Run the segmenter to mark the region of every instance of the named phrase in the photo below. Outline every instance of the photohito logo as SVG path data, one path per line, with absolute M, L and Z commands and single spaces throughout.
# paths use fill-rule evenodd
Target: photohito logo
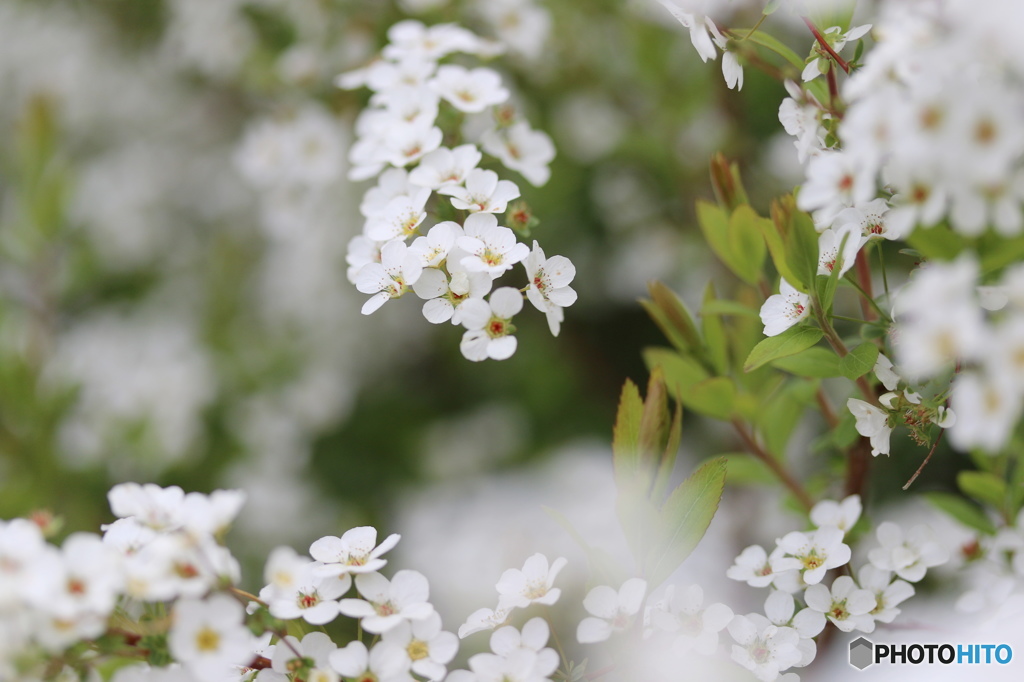
M 849 661 L 851 666 L 863 670 L 874 664 L 949 664 L 963 665 L 1008 664 L 1013 658 L 1012 647 L 1006 644 L 895 644 L 876 644 L 864 637 L 859 637 L 849 643 Z

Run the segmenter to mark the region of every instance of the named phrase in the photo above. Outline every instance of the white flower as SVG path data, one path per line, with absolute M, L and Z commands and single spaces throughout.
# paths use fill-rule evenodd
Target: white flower
M 487 272 L 468 273 L 464 271 L 453 271 L 450 281 L 440 269 L 426 269 L 413 287 L 419 297 L 427 300 L 423 307 L 423 315 L 430 323 L 437 324 L 450 320 L 454 325 L 463 324 L 463 306 L 468 299 L 481 300 L 490 292 L 493 280 Z
M 842 277 L 854 264 L 858 252 L 865 241 L 855 226 L 850 226 L 842 230 L 825 229 L 819 236 L 819 257 L 817 275 L 831 275 L 837 264 L 840 264 L 838 276 Z
M 888 414 L 876 407 L 862 400 L 851 398 L 847 402 L 848 408 L 856 420 L 856 428 L 859 434 L 869 438 L 871 444 L 873 457 L 882 454 L 889 455 L 890 447 L 890 438 L 893 428 L 888 423 Z
M 869 613 L 875 621 L 883 623 L 891 623 L 900 612 L 896 606 L 915 594 L 913 586 L 903 580 L 892 580 L 892 575 L 890 571 L 880 569 L 870 563 L 862 566 L 858 573 L 858 580 L 861 587 L 873 594 L 876 600 L 876 607 Z
M 403 240 L 413 234 L 426 217 L 425 205 L 430 195 L 430 189 L 423 188 L 410 195 L 399 195 L 390 200 L 380 212 L 367 219 L 364 229 L 364 235 L 371 240 L 385 242 L 396 238 Z
M 345 678 L 377 680 L 381 682 L 405 682 L 412 679 L 408 674 L 408 658 L 400 647 L 392 643 L 381 641 L 368 651 L 366 645 L 359 641 L 352 641 L 346 647 L 338 649 L 330 654 L 329 661 L 332 668 Z
M 736 557 L 734 565 L 729 568 L 726 573 L 728 578 L 746 582 L 753 587 L 765 587 L 772 583 L 775 574 L 769 557 L 764 548 L 757 545 L 751 545 L 746 548 Z M 778 553 L 777 549 L 773 555 Z
M 520 196 L 520 189 L 510 180 L 499 180 L 497 173 L 490 170 L 475 168 L 467 174 L 464 185 L 449 185 L 439 188 L 437 193 L 450 196 L 452 205 L 458 209 L 473 212 L 502 213 L 506 211 L 508 202 Z
M 875 623 L 870 613 L 876 606 L 876 599 L 870 591 L 858 588 L 852 578 L 844 575 L 836 578 L 830 590 L 822 584 L 811 585 L 805 592 L 805 601 L 809 608 L 822 613 L 839 629 L 844 632 L 856 630 L 868 633 L 875 631 Z
M 825 151 L 810 159 L 807 170 L 807 181 L 801 189 L 797 197 L 797 204 L 800 209 L 806 211 L 814 211 L 815 224 L 826 227 L 830 226 L 841 211 L 845 208 L 870 201 L 875 195 L 874 169 L 857 157 L 847 153 L 836 151 Z
M 458 639 L 453 633 L 442 631 L 441 617 L 435 612 L 425 619 L 408 622 L 402 622 L 382 634 L 382 642 L 394 644 L 399 650 L 404 651 L 413 672 L 423 676 L 430 680 L 440 680 L 445 676 L 446 666 L 454 657 L 458 650 Z
M 817 527 L 832 526 L 840 529 L 845 533 L 849 532 L 859 519 L 862 511 L 862 503 L 859 495 L 854 494 L 847 497 L 840 502 L 829 500 L 823 500 L 814 505 L 810 513 L 811 522 Z
M 810 585 L 820 582 L 828 570 L 844 565 L 850 560 L 851 552 L 849 546 L 843 543 L 843 531 L 833 527 L 823 527 L 809 534 L 794 531 L 777 540 L 778 547 L 785 553 L 781 556 L 772 560 L 772 569 L 777 572 L 794 569 L 801 571 L 805 582 Z
M 97 535 L 79 532 L 69 536 L 59 551 L 48 551 L 35 554 L 23 595 L 34 604 L 55 617 L 72 621 L 84 614 L 93 614 L 105 617 L 113 611 L 117 597 L 123 588 L 125 580 L 119 553 Z M 0 573 L 6 580 L 6 570 Z
M 399 297 L 408 291 L 409 286 L 415 284 L 423 269 L 419 258 L 415 252 L 410 252 L 405 242 L 394 240 L 384 245 L 381 250 L 381 263 L 372 262 L 363 266 L 356 277 L 356 287 L 360 292 L 374 295 L 363 304 L 361 311 L 366 316 L 374 312 L 390 299 Z
M 457 65 L 444 65 L 439 68 L 435 77 L 430 83 L 431 87 L 443 98 L 459 110 L 466 113 L 480 113 L 490 106 L 504 102 L 509 96 L 509 91 L 502 86 L 500 75 L 491 69 L 481 67 L 470 70 Z
M 703 590 L 697 585 L 692 585 L 684 590 L 676 591 L 675 585 L 670 585 L 665 593 L 666 608 L 650 610 L 651 624 L 658 629 L 676 634 L 672 645 L 676 650 L 683 651 L 692 650 L 705 655 L 713 654 L 717 648 L 719 639 L 719 632 L 725 628 L 734 616 L 732 610 L 724 604 L 716 603 L 703 607 Z
M 12 607 L 21 602 L 26 586 L 32 578 L 39 561 L 44 553 L 53 550 L 46 543 L 38 526 L 27 519 L 13 519 L 9 521 L 0 520 L 0 612 L 13 611 Z
M 443 134 L 439 127 L 413 124 L 397 125 L 392 125 L 385 142 L 382 153 L 383 158 L 393 166 L 400 167 L 405 166 L 420 159 L 428 153 L 440 147 L 443 138 Z M 352 149 L 357 149 L 355 144 Z
M 589 617 L 580 622 L 577 632 L 577 638 L 580 643 L 594 643 L 607 640 L 613 632 L 623 632 L 631 625 L 642 605 L 647 586 L 646 581 L 639 578 L 632 578 L 623 583 L 617 592 L 609 586 L 599 586 L 592 589 L 583 601 L 584 608 L 595 617 Z
M 490 224 L 477 236 L 460 236 L 456 241 L 457 246 L 468 254 L 460 260 L 461 266 L 468 272 L 488 272 L 494 280 L 517 263 L 527 258 L 530 252 L 527 246 L 516 241 L 515 233 L 510 228 Z
M 1019 383 L 1014 380 L 1014 373 L 1007 362 L 996 370 L 964 373 L 954 378 L 951 404 L 958 417 L 949 434 L 951 442 L 956 448 L 963 450 L 978 448 L 991 453 L 1000 452 L 1006 445 L 1020 417 L 1023 402 Z
M 268 602 L 270 613 L 277 618 L 288 620 L 300 618 L 313 625 L 322 625 L 334 620 L 340 612 L 338 599 L 350 589 L 352 582 L 351 576 L 347 574 L 336 576 L 321 576 L 316 573 L 317 565 L 311 562 L 306 565 L 293 577 L 294 584 L 290 591 L 286 591 L 273 584 L 266 587 L 260 592 L 261 599 Z M 276 579 L 286 582 L 279 572 Z
M 152 484 L 123 483 L 114 486 L 108 493 L 108 500 L 114 515 L 123 518 L 132 517 L 157 531 L 177 529 L 181 526 L 185 493 L 179 486 L 172 486 L 165 488 Z
M 185 665 L 191 673 L 203 681 L 221 682 L 237 667 L 250 661 L 253 638 L 243 622 L 245 613 L 240 603 L 224 594 L 213 594 L 207 600 L 181 599 L 175 603 L 172 616 L 173 622 L 168 637 L 168 646 L 174 658 Z
M 511 321 L 512 317 L 521 311 L 523 304 L 522 293 L 511 287 L 502 287 L 492 293 L 489 301 L 473 298 L 466 299 L 460 306 L 461 322 L 466 329 L 459 349 L 468 360 L 481 361 L 486 359 L 505 360 L 513 355 L 517 347 L 517 339 L 513 335 L 515 328 Z
M 457 223 L 450 221 L 445 221 L 432 226 L 426 236 L 417 237 L 409 248 L 418 255 L 424 268 L 439 268 L 448 257 L 458 238 L 465 235 L 464 231 Z
M 513 607 L 508 607 L 510 608 L 493 610 L 488 608 L 482 608 L 475 611 L 468 616 L 466 622 L 460 626 L 458 633 L 460 639 L 464 638 L 471 634 L 485 630 L 491 630 L 502 625 L 507 621 L 509 614 Z
M 483 155 L 476 146 L 471 144 L 466 144 L 452 149 L 441 147 L 424 156 L 417 167 L 409 173 L 409 183 L 435 190 L 448 185 L 459 185 L 463 183 L 470 171 L 475 170 Z
M 400 196 L 412 197 L 417 194 L 419 187 L 410 182 L 410 173 L 403 168 L 389 168 L 382 172 L 378 178 L 377 185 L 367 190 L 363 196 L 360 205 L 360 211 L 362 215 L 368 218 L 380 215 L 384 212 L 390 201 Z
M 518 651 L 526 651 L 533 655 L 532 674 L 537 678 L 547 678 L 558 669 L 560 661 L 558 652 L 546 646 L 550 635 L 549 626 L 543 618 L 535 617 L 525 623 L 521 631 L 511 626 L 502 627 L 494 632 L 489 640 L 493 653 L 505 659 L 516 656 Z
M 799 648 L 801 638 L 794 628 L 776 626 L 761 614 L 753 613 L 745 616 L 737 615 L 729 622 L 728 629 L 736 644 L 732 648 L 732 660 L 752 672 L 761 682 L 771 682 L 777 679 L 781 671 L 798 665 L 804 657 Z
M 855 229 L 864 240 L 881 239 L 895 240 L 900 239 L 905 235 L 897 233 L 889 227 L 886 217 L 889 209 L 886 199 L 878 198 L 864 204 L 858 204 L 840 211 L 836 217 L 834 224 L 835 230 Z
M 904 537 L 903 531 L 896 523 L 884 522 L 877 528 L 877 537 L 882 546 L 869 551 L 868 558 L 872 565 L 882 570 L 893 571 L 901 578 L 910 582 L 918 582 L 923 578 L 928 568 L 944 564 L 949 558 L 949 552 L 935 541 L 931 528 L 925 525 L 917 525 Z
M 761 321 L 764 325 L 764 335 L 769 336 L 775 336 L 785 331 L 810 314 L 810 297 L 798 291 L 783 278 L 780 281 L 780 294 L 770 296 L 761 307 L 760 314 Z
M 327 634 L 320 632 L 312 632 L 304 635 L 301 641 L 293 636 L 286 636 L 283 642 L 279 642 L 275 647 L 271 657 L 273 670 L 284 675 L 294 671 L 290 664 L 294 661 L 301 661 L 306 658 L 313 662 L 313 668 L 328 668 L 331 654 L 339 649 Z
M 780 590 L 772 590 L 765 602 L 764 610 L 767 618 L 774 624 L 778 626 L 785 626 L 794 628 L 803 640 L 808 640 L 820 634 L 826 624 L 825 616 L 820 612 L 806 607 L 797 613 L 795 611 L 796 603 L 791 593 Z M 811 646 L 810 650 L 812 654 L 816 651 L 816 647 Z M 807 660 L 803 665 L 809 664 L 811 660 Z
M 310 546 L 310 555 L 323 565 L 314 569 L 317 574 L 327 576 L 337 576 L 348 573 L 355 574 L 379 571 L 388 562 L 379 557 L 394 547 L 400 539 L 400 534 L 390 534 L 380 545 L 376 545 L 377 531 L 374 527 L 364 526 L 348 530 L 340 538 L 335 536 L 326 536 L 319 539 Z
M 567 559 L 560 557 L 549 565 L 547 557 L 539 552 L 531 556 L 526 560 L 522 569 L 509 569 L 504 572 L 496 586 L 500 596 L 498 610 L 502 611 L 511 608 L 524 608 L 534 603 L 552 605 L 558 601 L 562 590 L 552 587 L 558 574 L 567 565 Z
M 525 261 L 526 272 L 530 281 L 526 293 L 529 300 L 540 311 L 546 314 L 550 330 L 554 337 L 558 335 L 562 318 L 562 309 L 576 302 L 577 294 L 569 285 L 575 275 L 575 267 L 567 257 L 555 256 L 546 259 L 543 251 L 536 240 L 532 250 Z
M 549 165 L 555 156 L 555 148 L 549 136 L 542 131 L 533 130 L 526 121 L 518 121 L 510 126 L 486 132 L 481 136 L 481 144 L 485 152 L 500 159 L 505 166 L 522 174 L 524 178 L 534 186 L 544 186 L 550 177 Z
M 340 611 L 348 616 L 362 619 L 361 624 L 364 630 L 376 634 L 381 634 L 407 620 L 421 620 L 429 617 L 434 611 L 433 606 L 427 601 L 429 597 L 429 586 L 426 578 L 418 572 L 410 570 L 401 570 L 389 581 L 378 573 L 367 573 L 356 575 L 355 582 L 358 593 L 366 599 L 343 599 L 340 604 Z

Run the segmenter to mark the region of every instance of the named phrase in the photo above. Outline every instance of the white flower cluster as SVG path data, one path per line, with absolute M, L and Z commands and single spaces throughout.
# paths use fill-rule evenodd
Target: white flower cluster
M 798 146 L 810 152 L 806 183 L 798 196 L 801 209 L 813 211 L 818 227 L 841 229 L 854 223 L 853 211 L 839 217 L 846 208 L 883 217 L 884 224 L 870 221 L 869 231 L 890 238 L 905 238 L 917 225 L 932 226 L 944 217 L 963 235 L 978 236 L 991 225 L 1004 237 L 1019 234 L 1023 225 L 1020 210 L 1024 192 L 1021 160 L 1024 153 L 1024 137 L 1015 118 L 1024 94 L 1019 81 L 1024 61 L 1003 29 L 993 34 L 990 17 L 965 0 L 926 6 L 898 3 L 887 5 L 873 32 L 878 44 L 867 54 L 863 65 L 845 83 L 842 94 L 850 104 L 840 124 L 832 128 L 842 146 L 829 149 L 805 140 L 805 136 L 822 141 L 814 118 L 806 115 Z M 1008 26 L 1023 18 L 1020 4 L 1001 2 L 991 9 Z M 788 130 L 808 105 L 806 96 L 803 104 L 787 105 Z M 883 204 L 872 204 L 878 194 L 878 179 L 891 209 L 886 213 Z
M 143 663 L 122 668 L 113 678 L 116 682 L 163 681 L 239 681 L 284 682 L 300 672 L 305 680 L 336 682 L 342 677 L 397 682 L 445 679 L 447 665 L 458 651 L 458 637 L 442 630 L 441 619 L 430 603 L 428 581 L 417 571 L 399 570 L 390 580 L 377 572 L 388 563 L 381 556 L 398 543 L 399 535 L 391 535 L 378 545 L 375 528 L 355 527 L 342 535 L 322 537 L 310 546 L 311 559 L 284 547 L 272 552 L 265 569 L 266 584 L 256 602 L 233 586 L 240 582 L 239 565 L 220 541 L 246 499 L 240 491 L 218 490 L 209 495 L 183 492 L 180 488 L 128 483 L 115 486 L 107 496 L 118 520 L 104 528 L 104 536 L 75 532 L 59 548 L 47 543 L 39 524 L 24 518 L 0 522 L 0 632 L 6 634 L 0 650 L 0 679 L 28 679 L 27 662 L 58 655 L 76 643 L 112 633 L 125 639 L 128 651 L 146 637 L 155 637 L 146 647 L 158 646 L 163 633 L 172 665 L 157 669 Z M 275 618 L 324 625 L 342 614 L 359 620 L 361 629 L 380 636 L 370 649 L 357 640 L 340 649 L 324 632 L 313 632 L 299 640 L 270 629 L 257 639 L 250 630 L 257 611 L 265 609 Z M 537 624 L 526 624 L 522 646 L 536 646 L 542 678 L 553 672 L 558 660 L 550 650 L 540 650 L 547 638 L 546 623 L 541 639 Z M 359 598 L 343 598 L 354 584 Z M 508 632 L 495 637 L 505 643 Z
M 860 517 L 862 509 L 859 496 L 853 495 L 838 503 L 826 500 L 815 505 L 810 514 L 815 530 L 808 532 L 792 532 L 777 540 L 776 547 L 770 554 L 758 545 L 747 547 L 727 572 L 728 577 L 745 582 L 754 587 L 771 587 L 771 592 L 766 600 L 764 614 L 756 613 L 734 617 L 727 626 L 735 642 L 731 658 L 764 682 L 775 680 L 788 668 L 807 666 L 816 656 L 815 638 L 829 621 L 842 632 L 873 632 L 877 623 L 891 623 L 900 612 L 898 605 L 915 593 L 910 583 L 920 581 L 928 569 L 946 562 L 949 554 L 935 541 L 928 526 L 918 526 L 905 535 L 900 527 L 890 522 L 882 523 L 876 531 L 880 546 L 869 551 L 868 560 L 854 575 L 840 575 L 828 587 L 824 582 L 828 570 L 844 566 L 850 562 L 851 552 L 843 539 Z M 804 603 L 798 610 L 798 599 Z
M 532 249 L 518 241 L 514 230 L 499 224 L 498 215 L 510 210 L 509 203 L 520 196 L 518 185 L 481 166 L 484 151 L 537 186 L 547 182 L 554 149 L 549 137 L 498 108 L 511 96 L 497 72 L 486 67 L 471 68 L 438 62 L 454 52 L 488 56 L 498 52 L 496 46 L 459 27 L 445 24 L 428 27 L 412 19 L 392 26 L 381 58 L 364 68 L 338 77 L 341 88 L 368 87 L 375 93 L 355 124 L 358 137 L 350 152 L 350 179 L 358 180 L 379 176 L 377 185 L 367 191 L 359 208 L 366 220 L 361 234 L 351 241 L 347 257 L 349 278 L 360 292 L 372 295 L 361 310 L 368 315 L 411 290 L 426 301 L 422 312 L 429 322 L 460 324 L 466 329 L 460 347 L 468 360 L 508 359 L 518 347 L 511 318 L 523 309 L 523 291 L 536 308 L 546 314 L 551 333 L 558 335 L 564 308 L 576 301 L 576 293 L 569 285 L 576 273 L 572 262 L 561 256 L 546 257 L 536 240 Z M 445 132 L 438 124 L 448 113 L 459 119 L 493 110 L 498 124 L 480 135 L 478 143 L 444 147 Z M 521 289 L 505 286 L 492 290 L 493 282 L 521 262 L 530 281 Z M 436 207 L 431 212 L 456 218 L 425 225 L 432 196 Z
M 1001 279 L 984 287 L 979 286 L 980 268 L 973 256 L 965 255 L 951 263 L 930 263 L 919 270 L 896 297 L 894 308 L 897 332 L 895 347 L 903 372 L 919 380 L 956 372 L 951 389 L 950 403 L 957 416 L 949 435 L 953 445 L 961 449 L 979 448 L 995 455 L 1007 444 L 1024 406 L 1024 266 L 1013 266 L 1004 272 Z

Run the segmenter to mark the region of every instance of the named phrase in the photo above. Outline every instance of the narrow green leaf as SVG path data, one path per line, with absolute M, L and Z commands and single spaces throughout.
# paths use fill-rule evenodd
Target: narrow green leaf
M 726 211 L 717 205 L 700 199 L 696 204 L 696 212 L 699 226 L 704 236 L 705 240 L 719 259 L 737 275 L 740 268 L 730 240 L 730 219 Z
M 756 285 L 761 278 L 766 249 L 761 226 L 763 222 L 771 222 L 760 216 L 748 205 L 740 205 L 730 216 L 728 226 L 728 238 L 730 258 L 730 267 L 737 276 L 748 284 Z
M 1007 501 L 1007 493 L 1005 481 L 1001 478 L 991 473 L 976 471 L 961 471 L 957 477 L 957 483 L 962 492 L 982 504 L 990 506 L 997 510 L 1002 511 Z
M 651 499 L 656 500 L 661 500 L 668 490 L 678 453 L 682 435 L 682 418 L 683 414 L 682 403 L 677 401 L 665 446 L 655 479 L 654 487 L 652 492 Z
M 769 0 L 763 10 L 763 14 L 766 16 L 770 15 L 776 11 L 782 4 L 782 0 Z
M 799 72 L 803 70 L 804 66 L 804 61 L 792 50 L 780 41 L 772 36 L 759 30 L 750 33 L 750 28 L 736 28 L 733 33 L 743 36 L 750 35 L 747 39 L 753 43 L 771 51 L 783 58 Z
M 692 316 L 675 293 L 663 284 L 655 281 L 649 284 L 650 301 L 640 301 L 643 306 L 662 330 L 669 341 L 681 351 L 696 353 L 702 352 L 700 336 Z
M 878 348 L 875 344 L 866 342 L 859 345 L 840 360 L 839 367 L 842 374 L 847 378 L 853 381 L 869 372 L 873 369 L 879 354 Z
M 634 556 L 636 565 L 644 569 L 653 548 L 657 547 L 660 543 L 656 538 L 659 522 L 659 512 L 647 496 L 647 489 L 637 480 L 631 483 L 617 486 L 619 492 L 616 502 L 616 511 L 626 539 Z
M 708 316 L 712 315 L 721 316 L 728 315 L 749 317 L 759 319 L 759 312 L 758 310 L 737 302 L 729 300 L 717 300 L 709 302 L 706 301 L 701 311 L 702 316 Z
M 654 590 L 688 557 L 704 535 L 716 512 L 723 492 L 727 469 L 727 461 L 722 457 L 704 464 L 672 492 L 659 514 L 656 537 L 646 563 L 646 573 L 649 583 L 649 589 Z
M 717 419 L 728 420 L 733 414 L 736 395 L 736 387 L 731 377 L 713 377 L 693 385 L 678 397 L 684 405 L 693 411 Z
M 840 359 L 834 352 L 822 347 L 812 347 L 794 355 L 777 359 L 771 362 L 772 366 L 799 376 L 814 378 L 823 378 L 838 377 L 842 375 L 839 365 Z
M 774 360 L 797 354 L 817 344 L 823 336 L 822 330 L 812 327 L 801 326 L 792 328 L 776 336 L 766 338 L 755 346 L 747 358 L 744 367 L 744 371 L 750 372 Z
M 792 220 L 786 242 L 786 260 L 790 270 L 796 278 L 795 282 L 789 282 L 804 292 L 811 292 L 816 281 L 819 255 L 818 250 L 819 237 L 811 219 L 807 214 L 801 211 L 795 211 L 792 215 Z
M 961 523 L 969 527 L 989 535 L 994 535 L 996 531 L 995 526 L 980 508 L 958 496 L 950 493 L 934 492 L 924 493 L 925 498 L 934 506 Z
M 624 383 L 620 396 L 615 425 L 613 429 L 613 466 L 617 482 L 621 484 L 630 481 L 635 477 L 640 465 L 639 439 L 641 422 L 643 415 L 643 404 L 638 387 L 628 378 Z
M 647 348 L 642 351 L 642 355 L 649 370 L 659 367 L 663 369 L 667 388 L 672 396 L 678 400 L 680 392 L 685 392 L 693 385 L 708 378 L 709 374 L 703 366 L 692 358 L 683 356 L 673 350 L 665 348 Z
M 651 372 L 647 388 L 647 393 L 644 403 L 639 432 L 638 445 L 639 464 L 641 469 L 639 475 L 643 478 L 647 491 L 653 480 L 654 474 L 668 436 L 670 421 L 668 409 L 668 397 L 664 380 L 664 370 L 656 366 Z
M 713 283 L 709 282 L 705 290 L 701 313 L 704 338 L 710 360 L 716 372 L 720 375 L 727 374 L 729 365 L 728 352 L 728 345 L 722 320 L 719 316 L 706 314 L 707 305 L 717 302 Z

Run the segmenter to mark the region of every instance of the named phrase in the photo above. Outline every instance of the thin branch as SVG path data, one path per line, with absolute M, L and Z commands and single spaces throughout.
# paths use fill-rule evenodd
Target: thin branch
M 849 74 L 850 70 L 849 64 L 834 50 L 810 19 L 805 16 L 801 17 L 820 45 L 840 67 L 845 73 Z
M 809 494 L 790 472 L 786 470 L 778 460 L 759 445 L 738 419 L 733 419 L 732 424 L 750 454 L 764 462 L 787 488 L 791 491 L 804 508 L 809 511 L 814 505 L 814 501 Z
M 861 301 L 862 314 L 868 322 L 875 320 L 875 312 L 872 307 L 867 301 L 874 301 L 870 267 L 865 251 L 862 249 L 857 254 L 855 261 L 855 266 L 859 283 L 864 293 L 864 297 Z
M 932 447 L 921 464 L 912 476 L 902 488 L 903 490 L 907 490 L 910 486 L 919 476 L 935 452 L 945 432 L 945 429 L 941 429 Z
M 834 429 L 838 424 L 838 419 L 830 402 L 820 385 L 816 393 L 816 400 L 820 410 L 826 423 L 830 429 Z

